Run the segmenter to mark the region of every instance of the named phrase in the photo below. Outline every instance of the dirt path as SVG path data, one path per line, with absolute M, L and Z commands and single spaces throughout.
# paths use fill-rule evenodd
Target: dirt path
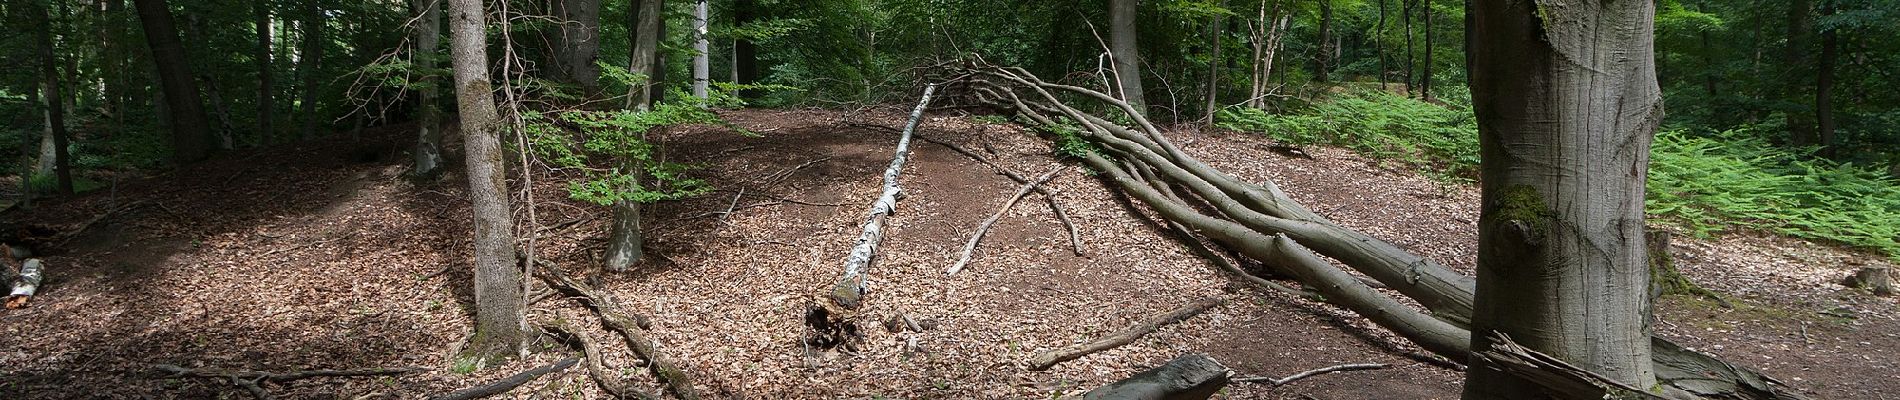
M 1279 388 L 1238 384 L 1224 398 L 1456 398 L 1460 373 L 1423 360 L 1423 352 L 1335 308 L 1239 285 L 1176 245 L 1099 181 L 1075 169 L 1048 184 L 1081 227 L 1089 256 L 1073 255 L 1065 231 L 1038 198 L 1025 201 L 997 225 L 964 273 L 943 277 L 970 231 L 1018 185 L 943 147 L 920 142 L 903 180 L 909 196 L 898 204 L 868 295 L 868 315 L 910 314 L 936 326 L 923 333 L 895 333 L 869 326 L 862 351 L 810 366 L 799 343 L 805 297 L 835 277 L 896 140 L 892 133 L 842 125 L 836 112 L 740 110 L 728 118 L 765 136 L 753 139 L 710 128 L 683 128 L 667 136 L 671 159 L 695 163 L 720 192 L 649 208 L 650 253 L 661 259 L 625 274 L 590 273 L 603 245 L 604 209 L 568 200 L 554 173 L 537 178 L 538 217 L 543 226 L 579 221 L 541 241 L 538 252 L 565 270 L 590 277 L 654 321 L 653 335 L 712 398 L 1043 398 L 1101 384 L 1186 352 L 1207 352 L 1243 374 L 1277 376 L 1340 363 L 1393 363 L 1393 369 L 1327 375 Z M 214 382 L 153 378 L 152 363 L 267 370 L 423 366 L 431 372 L 385 379 L 315 379 L 269 388 L 284 398 L 412 398 L 484 382 L 558 357 L 551 353 L 472 374 L 452 372 L 447 359 L 468 330 L 467 207 L 460 178 L 418 187 L 401 179 L 407 130 L 392 128 L 366 132 L 367 145 L 328 141 L 233 156 L 50 207 L 6 217 L 20 223 L 61 223 L 135 200 L 147 203 L 96 227 L 50 258 L 52 278 L 34 308 L 0 312 L 0 398 L 237 398 L 242 391 Z M 1822 277 L 1870 259 L 1779 239 L 1679 240 L 1687 274 L 1711 287 L 1742 294 L 1744 307 L 1730 311 L 1676 298 L 1665 304 L 1660 330 L 1689 344 L 1763 368 L 1827 399 L 1900 397 L 1894 302 L 1835 290 Z M 1377 167 L 1342 150 L 1311 149 L 1317 160 L 1283 159 L 1252 136 L 1181 134 L 1176 140 L 1199 157 L 1246 178 L 1271 178 L 1328 217 L 1462 269 L 1474 260 L 1476 193 Z M 1056 165 L 1045 142 L 1012 127 L 951 118 L 932 118 L 922 134 L 995 154 L 993 159 L 1028 176 Z M 1211 295 L 1229 298 L 1227 304 L 1128 345 L 1034 373 L 1016 365 L 1031 355 L 1125 327 L 1141 318 Z M 515 397 L 601 397 L 576 369 L 526 386 Z M 609 338 L 572 302 L 554 296 L 533 304 L 530 318 L 571 320 L 598 339 Z M 646 390 L 659 388 L 622 350 L 606 359 Z M 866 120 L 896 127 L 896 114 Z M 905 350 L 914 338 L 922 351 Z

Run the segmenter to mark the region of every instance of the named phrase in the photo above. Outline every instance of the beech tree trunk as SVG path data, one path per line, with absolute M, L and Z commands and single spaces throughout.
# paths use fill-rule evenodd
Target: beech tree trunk
M 627 108 L 639 110 L 649 110 L 655 98 L 654 93 L 659 90 L 658 79 L 659 56 L 658 46 L 663 14 L 663 0 L 637 0 L 637 6 L 630 14 L 633 29 L 629 29 L 631 47 L 629 63 L 630 73 L 647 77 L 646 81 L 631 87 L 628 96 Z
M 165 0 L 133 0 L 148 44 L 152 49 L 152 56 L 164 97 L 165 106 L 170 122 L 175 163 L 184 164 L 202 160 L 208 156 L 208 124 L 199 91 L 186 59 L 170 9 Z
M 418 71 L 424 71 L 418 75 L 418 105 L 417 114 L 418 138 L 414 152 L 413 176 L 422 179 L 430 179 L 439 175 L 443 166 L 442 147 L 443 136 L 442 111 L 438 97 L 440 80 L 432 71 L 436 69 L 440 45 L 441 8 L 439 0 L 412 0 L 412 7 L 418 18 L 416 23 L 414 63 Z
M 315 136 L 321 118 L 317 114 L 317 101 L 322 79 L 319 71 L 323 54 L 322 38 L 325 21 L 323 11 L 318 0 L 306 0 L 306 15 L 303 24 L 303 48 L 300 52 L 301 60 L 299 71 L 302 75 L 303 92 L 300 100 L 302 125 L 298 135 L 299 139 L 307 139 Z
M 693 33 L 693 44 L 695 53 L 692 60 L 692 86 L 693 96 L 704 99 L 708 98 L 710 78 L 709 64 L 708 5 L 707 0 L 696 0 L 694 8 Z
M 562 22 L 560 26 L 561 35 L 557 38 L 559 53 L 557 57 L 561 71 L 561 79 L 568 83 L 580 86 L 585 94 L 591 96 L 598 92 L 600 71 L 597 62 L 600 43 L 600 23 L 599 19 L 601 4 L 600 0 L 557 0 L 554 5 L 557 16 Z
M 62 88 L 63 84 L 58 73 L 59 60 L 53 48 L 53 19 L 43 3 L 37 2 L 31 2 L 33 9 L 29 10 L 39 22 L 37 52 L 41 62 L 44 92 L 46 135 L 41 156 L 42 173 L 52 172 L 56 175 L 58 189 L 60 193 L 69 195 L 74 192 L 68 150 L 69 135 L 65 125 L 65 96 Z M 44 151 L 45 144 L 51 144 L 51 152 Z M 51 171 L 44 170 L 48 163 L 50 157 Z
M 1470 6 L 1470 77 L 1481 142 L 1482 202 L 1477 282 L 1472 323 L 1472 352 L 1491 351 L 1495 332 L 1505 334 L 1522 345 L 1630 387 L 1649 388 L 1657 383 L 1651 360 L 1648 292 L 1649 280 L 1644 239 L 1644 186 L 1651 139 L 1663 116 L 1660 90 L 1655 79 L 1653 39 L 1654 2 L 1589 1 L 1562 5 L 1501 0 L 1479 0 Z M 1538 384 L 1474 357 L 1467 372 L 1464 399 L 1520 399 L 1549 397 Z
M 254 55 L 257 70 L 258 88 L 257 101 L 256 132 L 260 143 L 268 144 L 274 142 L 275 136 L 273 124 L 275 115 L 274 110 L 273 79 L 271 45 L 272 41 L 271 36 L 270 2 L 259 1 L 252 4 L 255 18 L 255 28 L 257 39 Z M 431 2 L 435 0 L 417 0 Z
M 625 271 L 644 258 L 643 238 L 640 209 L 641 205 L 637 202 L 629 200 L 621 200 L 613 204 L 613 217 L 607 250 L 603 262 L 607 269 L 613 271 Z
M 1141 78 L 1140 59 L 1137 40 L 1136 17 L 1138 5 L 1136 0 L 1108 0 L 1110 19 L 1110 49 L 1120 98 L 1129 103 L 1139 112 L 1145 112 L 1145 98 Z
M 521 271 L 516 263 L 513 228 L 498 136 L 501 130 L 501 122 L 495 105 L 489 78 L 485 36 L 485 14 L 482 0 L 449 0 L 452 17 L 450 21 L 450 44 L 461 129 L 465 144 L 467 176 L 474 213 L 475 333 L 462 356 L 491 360 L 518 355 L 525 338 Z

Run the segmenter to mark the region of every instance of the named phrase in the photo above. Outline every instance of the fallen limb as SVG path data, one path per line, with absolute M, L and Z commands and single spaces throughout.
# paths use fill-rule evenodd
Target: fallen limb
M 1217 298 L 1206 298 L 1163 314 L 1153 316 L 1134 326 L 1087 343 L 1042 353 L 1029 360 L 1027 368 L 1033 371 L 1045 370 L 1056 364 L 1101 351 L 1125 345 L 1156 330 L 1162 326 L 1180 322 L 1223 303 L 1225 299 Z
M 1178 357 L 1161 366 L 1141 372 L 1128 378 L 1089 391 L 1078 397 L 1084 400 L 1199 400 L 1208 398 L 1226 386 L 1232 371 L 1206 355 L 1191 354 Z M 1076 399 L 1072 396 L 1064 399 Z
M 541 327 L 550 334 L 569 343 L 571 347 L 578 347 L 585 357 L 586 368 L 590 376 L 602 390 L 608 392 L 613 398 L 622 399 L 628 398 L 641 399 L 659 399 L 655 395 L 633 388 L 625 381 L 620 379 L 605 368 L 599 345 L 589 336 L 582 332 L 568 328 L 561 324 L 551 324 Z
M 578 297 L 600 317 L 604 326 L 620 334 L 634 354 L 648 361 L 648 366 L 655 377 L 668 386 L 669 390 L 681 399 L 696 400 L 699 396 L 689 377 L 658 350 L 658 346 L 646 333 L 646 323 L 629 316 L 633 314 L 623 311 L 620 305 L 583 283 L 572 280 L 553 268 L 540 268 L 535 272 L 552 287 Z
M 318 377 L 350 377 L 396 375 L 425 371 L 420 368 L 379 368 L 344 370 L 310 370 L 279 373 L 260 371 L 205 369 L 197 369 L 168 364 L 155 364 L 154 369 L 168 373 L 168 377 L 179 377 L 200 378 L 224 380 L 245 390 L 258 399 L 269 399 L 274 398 L 263 388 L 262 383 L 271 382 L 282 383 L 302 379 Z
M 1281 378 L 1265 377 L 1245 377 L 1232 379 L 1234 382 L 1257 383 L 1265 383 L 1275 386 L 1283 386 L 1299 380 L 1319 375 L 1336 372 L 1349 371 L 1382 369 L 1389 366 L 1385 364 L 1367 363 L 1361 364 L 1343 364 L 1305 371 Z
M 431 400 L 465 400 L 482 398 L 508 392 L 543 375 L 563 370 L 576 364 L 580 358 L 570 357 L 552 364 L 538 367 L 513 375 L 492 383 L 460 390 L 429 398 Z
M 1033 180 L 1025 184 L 1016 192 L 991 216 L 981 222 L 962 250 L 958 260 L 949 268 L 945 271 L 945 275 L 953 275 L 960 271 L 970 262 L 976 247 L 981 241 L 984 235 L 1024 196 L 1042 184 L 1054 178 L 1064 167 L 1059 165 Z
M 970 150 L 952 143 L 919 134 L 915 138 L 947 148 L 990 167 L 999 174 L 1003 175 L 1020 184 L 1030 183 L 1029 179 L 1009 169 L 1005 168 Z M 1085 256 L 1085 250 L 1079 235 L 1079 230 L 1069 216 L 1066 210 L 1055 197 L 1053 192 L 1049 191 L 1045 188 L 1038 186 L 1033 190 L 1043 196 L 1056 216 L 1065 226 L 1068 230 L 1074 253 L 1078 256 Z M 895 131 L 896 129 L 880 125 L 866 124 L 856 124 L 852 126 L 868 127 Z
M 910 151 L 910 142 L 937 87 L 933 84 L 926 86 L 898 141 L 893 159 L 882 175 L 882 185 L 879 197 L 872 203 L 861 232 L 845 260 L 841 277 L 826 290 L 816 295 L 807 308 L 806 321 L 811 330 L 809 337 L 816 340 L 822 348 L 844 343 L 848 338 L 855 335 L 856 329 L 849 321 L 862 302 L 863 296 L 868 292 L 867 271 L 874 264 L 883 235 L 884 222 L 895 209 L 896 204 L 902 193 L 898 180 Z

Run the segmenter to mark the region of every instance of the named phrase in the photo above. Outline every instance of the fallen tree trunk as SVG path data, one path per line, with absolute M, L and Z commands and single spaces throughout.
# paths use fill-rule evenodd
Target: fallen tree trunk
M 1056 364 L 1127 344 L 1157 330 L 1162 326 L 1180 322 L 1199 314 L 1225 302 L 1220 298 L 1207 298 L 1159 315 L 1153 316 L 1131 327 L 1087 343 L 1042 353 L 1029 360 L 1027 369 L 1033 371 L 1045 370 Z
M 1224 387 L 1229 381 L 1232 371 L 1206 355 L 1191 354 L 1178 357 L 1161 366 L 1150 369 L 1116 382 L 1089 391 L 1078 397 L 1083 400 L 1196 400 L 1207 399 Z M 1072 400 L 1077 397 L 1065 397 Z
M 1472 278 L 1370 236 L 1334 224 L 1289 198 L 1270 181 L 1249 182 L 1218 171 L 1183 153 L 1127 103 L 1091 89 L 1043 82 L 1023 69 L 985 65 L 979 61 L 954 72 L 975 77 L 957 88 L 980 103 L 1011 111 L 1073 143 L 1089 149 L 1080 158 L 1102 176 L 1167 219 L 1293 277 L 1331 302 L 1353 311 L 1445 358 L 1461 363 L 1469 354 L 1469 321 L 1475 284 Z M 1659 382 L 1680 391 L 1745 399 L 1795 399 L 1801 397 L 1777 381 L 1702 353 L 1683 350 L 1663 338 L 1652 338 L 1657 348 L 1653 356 Z M 1426 315 L 1378 291 L 1314 255 L 1308 248 L 1342 263 L 1424 306 L 1432 314 Z M 1135 126 L 1124 126 L 1065 104 L 1058 92 L 1091 100 L 1122 111 Z M 1185 189 L 1190 196 L 1171 198 L 1137 179 L 1137 175 L 1151 175 Z
M 36 258 L 24 260 L 17 274 L 17 280 L 12 286 L 11 290 L 5 299 L 5 309 L 17 309 L 25 307 L 27 302 L 37 293 L 38 287 L 43 280 L 43 260 Z
M 898 178 L 908 157 L 911 139 L 938 85 L 926 85 L 918 104 L 913 110 L 898 142 L 893 160 L 884 172 L 880 196 L 872 203 L 861 232 L 845 261 L 842 277 L 828 289 L 816 295 L 808 307 L 806 322 L 815 335 L 806 342 L 826 348 L 842 344 L 849 338 L 857 335 L 855 327 L 849 322 L 868 290 L 866 272 L 875 262 L 878 247 L 883 237 L 884 222 L 895 209 L 896 202 L 903 195 Z

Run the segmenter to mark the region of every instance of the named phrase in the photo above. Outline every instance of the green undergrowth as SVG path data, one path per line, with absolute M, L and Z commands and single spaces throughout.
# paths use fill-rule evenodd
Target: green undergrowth
M 1700 238 L 1737 231 L 1762 231 L 1874 250 L 1900 261 L 1900 185 L 1877 169 L 1808 158 L 1809 150 L 1778 147 L 1768 141 L 1769 134 L 1748 128 L 1716 133 L 1694 134 L 1679 130 L 1659 131 L 1653 144 L 1646 206 L 1652 222 L 1674 226 Z M 1397 163 L 1449 184 L 1476 182 L 1479 161 L 1477 127 L 1468 106 L 1443 106 L 1376 91 L 1363 91 L 1315 101 L 1305 107 L 1278 114 L 1248 108 L 1230 108 L 1219 113 L 1221 127 L 1237 131 L 1256 132 L 1289 144 L 1317 144 L 1339 146 L 1382 161 Z

